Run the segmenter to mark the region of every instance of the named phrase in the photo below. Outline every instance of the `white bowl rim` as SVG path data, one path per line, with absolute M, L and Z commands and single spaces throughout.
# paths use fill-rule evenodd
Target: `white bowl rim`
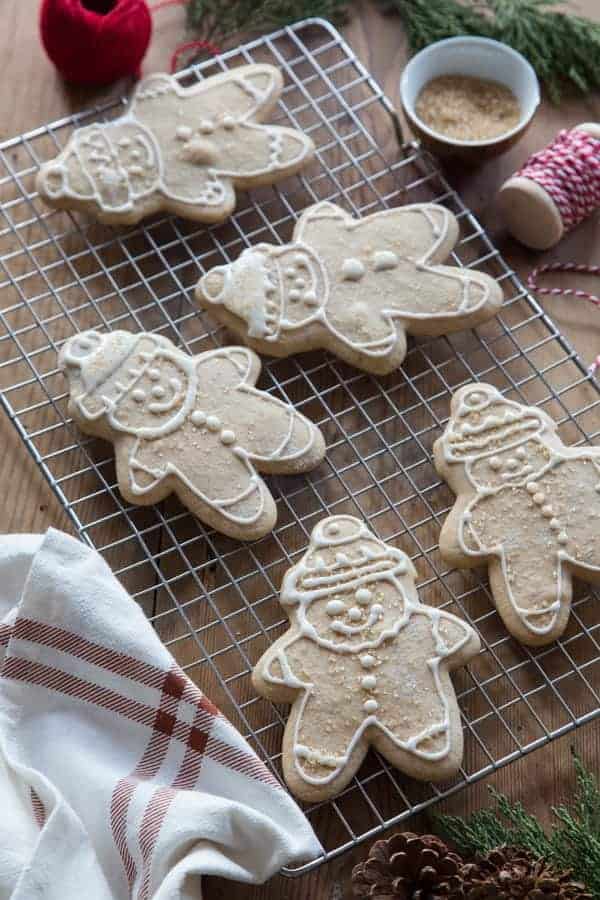
M 403 108 L 408 118 L 414 122 L 418 127 L 435 140 L 457 147 L 482 147 L 491 146 L 503 142 L 517 134 L 527 126 L 532 119 L 541 101 L 539 81 L 534 69 L 524 56 L 506 43 L 481 36 L 464 35 L 443 39 L 427 46 L 414 55 L 407 63 L 402 73 L 400 81 L 400 97 Z M 506 55 L 511 56 L 521 64 L 527 72 L 534 88 L 535 100 L 528 115 L 520 119 L 516 126 L 499 136 L 483 140 L 460 140 L 434 131 L 421 120 L 405 101 L 406 88 L 412 64 L 416 59 L 435 52 L 439 47 L 459 43 L 476 43 L 501 49 Z

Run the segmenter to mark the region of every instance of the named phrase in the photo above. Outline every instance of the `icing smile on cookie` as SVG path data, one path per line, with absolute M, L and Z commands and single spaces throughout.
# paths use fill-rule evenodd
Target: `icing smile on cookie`
M 332 631 L 347 636 L 353 636 L 362 633 L 371 628 L 384 617 L 384 609 L 381 603 L 372 603 L 367 611 L 359 606 L 352 606 L 348 609 L 342 601 L 333 600 L 328 603 L 326 610 L 328 615 L 336 617 L 330 626 Z M 373 596 L 372 592 L 364 588 L 358 590 L 355 598 L 358 603 L 369 604 Z M 361 624 L 352 625 L 347 622 L 358 622 L 364 619 Z M 342 621 L 341 616 L 349 621 Z M 337 604 L 341 604 L 342 608 Z

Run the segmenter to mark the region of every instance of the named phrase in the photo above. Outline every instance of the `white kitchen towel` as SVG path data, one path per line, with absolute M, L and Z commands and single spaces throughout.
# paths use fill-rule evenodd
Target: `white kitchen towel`
M 234 728 L 177 665 L 134 602 L 95 551 L 62 533 L 51 529 L 44 535 L 0 536 L 0 900 L 199 900 L 201 875 L 212 874 L 249 882 L 263 882 L 285 864 L 317 856 L 322 850 L 303 814 Z

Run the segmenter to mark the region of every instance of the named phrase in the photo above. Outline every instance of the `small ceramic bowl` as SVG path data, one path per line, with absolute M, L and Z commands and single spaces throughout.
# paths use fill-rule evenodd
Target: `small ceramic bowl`
M 533 68 L 523 56 L 505 44 L 491 39 L 476 37 L 455 37 L 432 44 L 415 55 L 404 68 L 400 83 L 400 97 L 403 109 L 412 130 L 426 148 L 442 158 L 457 158 L 475 164 L 505 151 L 519 139 L 528 127 L 540 102 L 539 84 Z M 464 75 L 497 81 L 509 88 L 518 99 L 521 110 L 521 117 L 517 126 L 500 136 L 485 140 L 458 140 L 433 131 L 416 116 L 415 107 L 418 96 L 425 85 L 433 79 L 443 75 Z

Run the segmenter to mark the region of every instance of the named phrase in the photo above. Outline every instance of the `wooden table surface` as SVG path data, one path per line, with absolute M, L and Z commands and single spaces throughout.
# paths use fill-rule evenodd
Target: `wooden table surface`
M 589 220 L 547 254 L 533 254 L 520 247 L 504 234 L 491 202 L 497 189 L 504 179 L 517 168 L 528 153 L 548 143 L 559 129 L 584 121 L 600 121 L 600 97 L 568 99 L 558 108 L 545 101 L 526 137 L 503 157 L 489 162 L 476 172 L 456 169 L 448 173 L 452 183 L 489 230 L 509 263 L 522 277 L 535 265 L 549 261 L 600 262 L 595 250 L 600 234 L 600 218 Z M 74 90 L 65 87 L 40 49 L 33 1 L 3 0 L 4 22 L 0 40 L 5 76 L 0 85 L 0 140 L 127 90 L 128 85 L 116 84 L 110 91 Z M 575 744 L 587 764 L 597 770 L 599 755 L 598 725 L 591 724 L 499 772 L 495 776 L 464 791 L 445 803 L 443 809 L 461 815 L 487 803 L 487 785 L 492 783 L 513 798 L 520 798 L 544 821 L 550 821 L 550 806 L 570 796 L 574 784 L 568 745 Z M 67 518 L 7 419 L 0 420 L 3 453 L 0 462 L 0 489 L 4 498 L 2 531 L 39 531 L 51 525 L 69 530 Z M 295 881 L 277 877 L 264 887 L 250 888 L 211 878 L 204 891 L 208 900 L 239 900 L 338 900 L 350 896 L 349 875 L 353 864 L 364 855 L 368 847 L 362 846 L 309 875 Z M 382 16 L 371 2 L 358 3 L 344 33 L 357 54 L 392 99 L 397 100 L 399 76 L 408 55 L 399 20 Z M 569 299 L 554 298 L 545 304 L 557 324 L 586 361 L 591 361 L 600 351 L 600 314 L 593 306 Z M 184 39 L 183 11 L 176 7 L 158 12 L 152 46 L 144 65 L 144 72 L 165 70 L 174 46 Z M 582 0 L 572 5 L 584 14 L 600 19 L 598 0 Z M 412 819 L 409 826 L 417 830 L 427 829 L 427 816 Z M 569 284 L 587 288 L 586 278 L 568 278 Z

